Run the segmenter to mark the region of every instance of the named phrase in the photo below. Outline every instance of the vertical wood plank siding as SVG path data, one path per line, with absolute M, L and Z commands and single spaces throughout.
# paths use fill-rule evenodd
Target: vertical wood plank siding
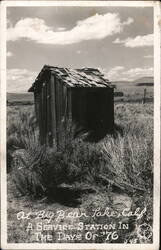
M 35 106 L 35 110 L 37 119 L 39 126 L 40 136 L 40 140 L 41 144 L 49 144 L 49 146 L 56 146 L 59 150 L 73 135 L 73 131 L 71 127 L 74 122 L 75 131 L 76 133 L 83 129 L 83 131 L 95 131 L 99 134 L 101 131 L 106 132 L 111 132 L 114 127 L 114 92 L 113 88 L 104 88 L 98 86 L 90 87 L 87 86 L 83 87 L 72 86 L 69 84 L 63 82 L 63 77 L 62 79 L 55 74 L 50 71 L 46 71 L 41 79 L 39 83 L 39 88 L 34 89 Z
M 59 143 L 58 146 L 60 146 L 64 144 L 64 124 L 63 120 L 64 112 L 64 107 L 63 90 L 63 83 L 59 78 L 57 81 L 57 92 L 58 100 L 57 104 L 58 102 L 57 108 L 58 106 L 58 120 L 59 124 L 58 131 L 58 139 Z
M 44 84 L 43 99 L 44 104 L 43 107 L 43 116 L 44 130 L 44 141 L 46 145 L 47 141 L 47 84 L 46 82 L 42 83 Z
M 51 81 L 50 79 L 47 85 L 47 126 L 48 136 L 48 140 L 49 146 L 52 146 L 53 144 L 52 137 L 53 139 L 52 124 L 52 118 L 51 107 L 52 109 L 51 102 Z
M 59 133 L 60 121 L 59 117 L 60 115 L 59 100 L 59 93 L 58 95 L 59 91 L 59 83 L 57 79 L 55 77 L 55 99 L 56 115 L 56 124 L 57 124 L 56 128 L 56 132 L 57 136 L 56 135 L 57 139 L 57 147 L 59 147 Z
M 67 140 L 68 140 L 67 136 L 68 134 L 67 129 L 68 131 L 68 112 L 67 107 L 68 109 L 67 104 L 67 100 L 68 102 L 67 95 L 67 87 L 63 85 L 63 97 L 64 111 L 63 117 L 64 125 L 64 134 L 65 132 L 64 137 L 64 141 L 65 145 L 67 144 Z
M 72 94 L 72 90 L 73 89 L 69 88 L 67 90 L 67 98 L 68 102 L 67 100 L 68 112 L 68 119 L 70 123 L 72 120 L 72 97 L 71 99 Z
M 39 112 L 40 122 L 40 141 L 42 145 L 44 142 L 43 133 L 44 129 L 43 122 L 43 88 L 41 89 L 40 98 L 40 108 Z
M 59 133 L 59 140 L 61 146 L 63 142 L 63 126 L 62 119 L 63 111 L 62 106 L 63 108 L 62 101 L 62 83 L 60 79 L 59 81 L 59 86 L 58 84 L 59 88 L 59 103 L 60 111 L 60 115 L 59 120 L 60 118 Z
M 51 75 L 51 82 L 50 86 L 51 92 L 51 112 L 52 126 L 53 142 L 53 144 L 57 145 L 57 134 L 56 127 L 57 129 L 56 114 L 56 95 L 55 84 L 55 80 L 53 75 Z
M 35 108 L 35 112 L 38 124 L 39 122 L 39 96 L 37 91 L 34 92 Z

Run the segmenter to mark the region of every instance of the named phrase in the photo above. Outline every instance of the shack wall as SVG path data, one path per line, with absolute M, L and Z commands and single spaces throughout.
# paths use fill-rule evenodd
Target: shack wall
M 73 121 L 76 132 L 81 129 L 88 131 L 93 131 L 97 134 L 105 134 L 112 131 L 114 126 L 114 102 L 113 98 L 114 93 L 112 88 L 92 87 L 70 87 L 64 84 L 63 80 L 56 78 L 54 74 L 50 74 L 50 77 L 46 77 L 41 84 L 41 88 L 37 91 L 34 92 L 35 100 L 35 109 L 38 122 L 39 126 L 40 136 L 40 140 L 41 144 L 47 144 L 50 146 L 54 145 L 58 148 L 67 143 L 69 136 L 73 136 L 73 134 L 70 134 L 70 126 Z
M 109 88 L 73 88 L 72 91 L 72 114 L 74 123 L 77 125 L 79 131 L 81 128 L 88 131 L 89 130 L 101 133 L 102 132 L 109 132 L 113 130 L 114 124 L 114 114 L 113 93 L 113 89 Z
M 51 75 L 50 83 L 51 103 L 50 101 L 51 117 L 51 127 L 53 144 L 54 144 L 59 147 L 63 144 L 64 144 L 67 138 L 67 133 L 66 135 L 69 120 L 71 112 L 71 89 L 64 85 L 64 84 L 62 80 L 57 78 L 53 75 Z

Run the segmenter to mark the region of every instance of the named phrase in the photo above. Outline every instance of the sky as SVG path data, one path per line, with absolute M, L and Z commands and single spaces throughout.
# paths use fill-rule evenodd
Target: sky
M 110 81 L 131 81 L 146 76 L 153 76 L 153 7 L 60 7 L 54 6 L 52 7 L 7 7 L 7 92 L 27 92 L 44 65 L 46 64 L 54 66 L 77 68 L 87 67 L 91 67 L 100 69 Z

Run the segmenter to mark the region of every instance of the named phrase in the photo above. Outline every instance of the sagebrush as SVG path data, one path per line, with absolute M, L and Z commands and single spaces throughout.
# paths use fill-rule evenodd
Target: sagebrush
M 117 104 L 115 107 L 115 122 L 117 126 L 114 135 L 107 135 L 104 139 L 97 143 L 92 143 L 86 142 L 81 138 L 71 139 L 70 143 L 66 143 L 65 147 L 58 151 L 54 148 L 45 147 L 39 144 L 39 135 L 35 117 L 33 110 L 23 112 L 18 110 L 8 116 L 9 117 L 8 126 L 7 147 L 9 155 L 13 156 L 14 150 L 25 149 L 24 153 L 19 156 L 21 163 L 21 168 L 14 168 L 14 173 L 17 179 L 22 179 L 21 175 L 25 179 L 17 182 L 18 186 L 22 185 L 23 193 L 28 192 L 35 195 L 46 193 L 54 187 L 63 183 L 73 184 L 77 182 L 82 183 L 87 183 L 93 185 L 100 185 L 105 182 L 102 178 L 107 180 L 109 186 L 113 184 L 121 188 L 125 191 L 136 191 L 135 188 L 145 190 L 152 187 L 153 157 L 153 121 L 152 117 L 153 113 L 151 104 L 142 105 L 138 104 Z M 24 189 L 28 186 L 31 191 Z M 25 180 L 28 185 L 24 185 Z
M 40 145 L 39 138 L 39 131 L 36 122 L 34 111 L 30 105 L 30 111 L 27 106 L 17 107 L 9 107 L 8 114 L 7 143 L 8 171 L 10 171 L 17 190 L 23 197 L 27 197 L 27 201 L 28 211 L 25 204 L 24 208 L 29 212 L 31 205 L 35 208 L 53 210 L 53 201 L 50 206 L 51 197 L 54 200 L 60 187 L 64 186 L 66 190 L 69 190 L 69 196 L 73 193 L 79 193 L 79 203 L 69 203 L 69 201 L 73 197 L 68 197 L 68 206 L 71 204 L 71 209 L 77 209 L 82 210 L 89 214 L 95 209 L 99 208 L 103 211 L 107 207 L 115 210 L 123 208 L 125 204 L 120 202 L 121 196 L 129 201 L 127 205 L 129 209 L 133 210 L 139 206 L 142 210 L 145 206 L 147 211 L 143 217 L 137 221 L 135 217 L 132 221 L 127 220 L 130 226 L 128 230 L 119 230 L 119 239 L 115 243 L 152 243 L 152 235 L 147 239 L 141 237 L 137 230 L 137 226 L 145 222 L 152 227 L 153 209 L 153 141 L 153 104 L 127 104 L 119 103 L 115 105 L 115 130 L 113 135 L 108 135 L 103 139 L 97 143 L 91 143 L 84 141 L 83 136 L 75 139 L 71 139 L 70 143 L 66 142 L 64 147 L 59 150 L 54 147 Z M 16 225 L 14 233 L 9 234 L 9 242 L 36 242 L 31 235 L 23 231 L 26 226 L 25 221 L 20 231 Z M 89 217 L 82 220 L 85 224 L 100 224 L 109 223 L 118 224 L 118 219 L 114 218 L 94 217 Z M 87 241 L 93 243 L 107 243 L 104 236 L 98 238 L 94 241 Z M 47 199 L 47 202 L 34 202 L 40 198 Z M 58 239 L 53 231 L 53 243 Z M 62 206 L 59 202 L 59 207 L 64 209 L 64 202 Z M 13 212 L 12 208 L 8 216 L 12 216 Z M 13 233 L 13 225 L 10 225 L 11 229 Z M 108 243 L 114 242 L 109 239 Z M 114 203 L 117 197 L 117 204 Z M 79 220 L 72 222 L 74 223 L 79 222 Z M 21 208 L 23 201 L 21 199 Z M 97 229 L 95 233 L 99 234 Z M 20 199 L 18 198 L 18 205 Z M 72 233 L 70 231 L 65 233 Z

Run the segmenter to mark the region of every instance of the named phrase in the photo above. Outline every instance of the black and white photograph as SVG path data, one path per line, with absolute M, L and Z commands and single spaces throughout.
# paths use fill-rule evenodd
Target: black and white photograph
M 1 132 L 3 144 L 1 148 L 2 158 L 2 192 L 4 209 L 1 216 L 3 226 L 1 234 L 6 240 L 4 249 L 23 249 L 27 246 L 50 249 L 55 246 L 67 249 L 78 248 L 80 243 L 85 249 L 89 247 L 109 249 L 116 245 L 134 247 L 140 246 L 144 249 L 158 249 L 159 222 L 159 203 L 160 189 L 159 185 L 160 151 L 160 125 L 159 121 L 160 101 L 159 73 L 156 67 L 155 57 L 159 39 L 158 28 L 155 15 L 160 1 L 136 3 L 131 5 L 120 1 L 110 4 L 97 1 L 75 3 L 78 1 L 46 1 L 47 5 L 42 1 L 5 1 L 6 26 L 4 34 L 5 43 L 5 80 L 2 84 L 2 115 Z

